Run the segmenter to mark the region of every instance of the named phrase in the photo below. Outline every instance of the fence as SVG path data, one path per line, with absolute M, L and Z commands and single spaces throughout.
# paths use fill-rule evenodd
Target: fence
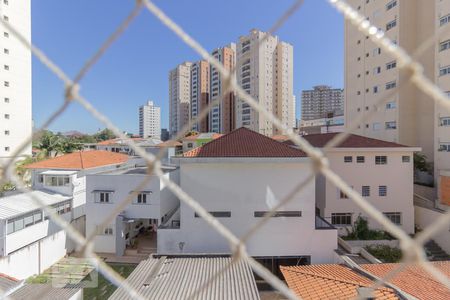
M 445 213 L 431 223 L 413 239 L 391 222 L 329 168 L 326 158 L 322 152 L 314 148 L 306 141 L 294 133 L 291 128 L 286 128 L 279 119 L 267 111 L 238 85 L 232 73 L 228 71 L 193 38 L 150 0 L 137 0 L 135 6 L 123 22 L 102 45 L 80 70 L 73 80 L 36 46 L 32 44 L 5 20 L 0 19 L 4 26 L 65 84 L 65 98 L 63 102 L 35 134 L 39 133 L 57 119 L 71 105 L 79 104 L 120 138 L 127 139 L 123 132 L 89 102 L 79 91 L 79 82 L 89 72 L 108 49 L 133 21 L 142 10 L 147 10 L 218 71 L 228 84 L 223 94 L 232 91 L 260 114 L 269 120 L 276 127 L 285 133 L 293 142 L 307 153 L 313 163 L 311 175 L 305 182 L 300 182 L 291 193 L 253 228 L 245 236 L 250 236 L 269 220 L 271 214 L 291 200 L 295 194 L 300 193 L 306 182 L 313 180 L 315 174 L 321 174 L 336 186 L 394 237 L 398 239 L 404 254 L 404 264 L 373 284 L 374 288 L 380 286 L 410 263 L 418 263 L 437 280 L 450 289 L 450 280 L 426 260 L 423 244 L 442 228 L 447 227 L 450 222 L 450 212 Z M 233 263 L 243 260 L 247 261 L 254 271 L 269 284 L 290 299 L 298 299 L 296 295 L 281 281 L 246 253 L 245 240 L 240 240 L 220 223 L 176 184 L 162 174 L 160 158 L 162 154 L 154 155 L 139 148 L 133 141 L 129 140 L 129 147 L 145 159 L 152 173 L 160 177 L 161 181 L 182 201 L 188 205 L 211 226 L 229 242 L 233 255 Z M 343 1 L 337 0 L 328 0 L 329 4 L 342 14 L 349 22 L 367 36 L 377 45 L 397 60 L 398 67 L 409 72 L 410 82 L 436 102 L 450 111 L 450 102 L 445 94 L 424 75 L 421 65 L 409 54 L 386 37 L 383 32 L 371 24 L 368 19 Z M 139 299 L 144 299 L 126 281 L 93 253 L 92 248 L 93 236 L 83 237 L 61 218 L 47 211 L 51 216 L 84 251 L 85 255 L 97 265 L 100 272 L 115 285 L 123 287 L 128 290 L 130 296 Z M 1 183 L 11 181 L 22 191 L 28 190 L 24 183 L 15 175 L 13 159 L 3 164 Z M 297 0 L 277 21 L 267 33 L 266 37 L 278 30 L 292 14 L 302 7 L 303 1 Z M 336 136 L 325 148 L 333 147 L 339 143 L 370 114 L 366 112 L 347 126 L 347 131 Z M 105 219 L 104 225 L 109 224 L 131 201 L 137 195 L 133 193 L 124 199 L 116 210 Z M 212 101 L 198 116 L 197 121 L 205 118 L 209 111 L 217 102 Z M 13 157 L 18 155 L 33 138 L 29 137 L 15 153 Z M 193 124 L 189 123 L 180 133 L 178 138 L 191 128 Z M 139 191 L 149 179 L 145 179 L 134 190 Z M 43 204 L 38 197 L 32 199 L 38 203 Z M 386 99 L 379 99 L 377 104 L 383 104 Z M 224 270 L 220 270 L 214 278 L 218 277 Z M 193 291 L 193 296 L 200 291 Z M 264 38 L 259 45 L 264 44 Z

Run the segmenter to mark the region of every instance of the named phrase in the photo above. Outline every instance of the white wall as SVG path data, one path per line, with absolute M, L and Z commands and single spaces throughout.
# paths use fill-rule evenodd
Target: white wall
M 205 208 L 209 211 L 231 211 L 231 218 L 217 219 L 238 237 L 242 237 L 252 226 L 262 219 L 254 217 L 254 211 L 268 211 L 278 199 L 282 199 L 303 179 L 309 174 L 309 164 L 303 159 L 284 160 L 244 159 L 214 159 L 212 163 L 190 163 L 185 159 L 180 161 L 181 166 L 180 177 L 181 188 L 200 203 Z M 314 184 L 311 183 L 289 203 L 282 210 L 293 210 L 302 212 L 302 217 L 278 218 L 273 218 L 250 238 L 246 245 L 250 256 L 288 256 L 311 255 L 313 261 L 327 262 L 332 256 L 332 252 L 337 247 L 336 230 L 315 230 L 315 213 Z M 181 202 L 181 225 L 179 230 L 167 229 L 159 229 L 158 234 L 158 253 L 230 253 L 229 245 L 226 240 L 200 218 L 194 218 L 194 211 Z M 181 252 L 179 243 L 185 243 Z
M 50 267 L 59 260 L 65 256 L 66 252 L 66 244 L 67 238 L 65 232 L 61 230 L 51 236 L 45 238 L 21 249 L 7 256 L 0 258 L 0 273 L 6 274 L 20 280 L 25 279 L 33 275 L 41 273 Z
M 148 175 L 138 174 L 123 174 L 111 173 L 109 174 L 97 174 L 87 176 L 86 201 L 87 205 L 86 210 L 86 232 L 88 236 L 96 230 L 97 228 L 109 214 L 113 212 L 120 203 L 129 196 Z M 152 175 L 150 180 L 142 190 L 145 191 L 151 191 L 152 193 L 147 195 L 147 204 L 137 204 L 134 198 L 121 214 L 124 217 L 132 219 L 157 219 L 161 222 L 161 217 L 175 208 L 178 204 L 177 198 L 165 187 L 160 184 L 160 179 L 156 176 Z M 125 235 L 125 227 L 117 223 L 117 218 L 114 224 L 112 224 L 115 229 L 112 236 L 102 235 L 97 235 L 95 239 L 95 245 L 94 250 L 100 252 L 115 253 L 123 248 L 122 241 Z M 110 203 L 99 203 L 95 202 L 96 193 L 93 193 L 94 190 L 111 190 L 115 192 L 110 195 Z M 116 236 L 121 237 L 121 245 L 116 245 Z M 166 177 L 172 176 L 171 172 L 178 172 L 176 170 L 165 174 Z
M 334 171 L 346 182 L 361 194 L 362 186 L 370 186 L 370 197 L 364 197 L 381 212 L 402 212 L 402 223 L 401 227 L 408 233 L 414 233 L 413 185 L 413 159 L 411 151 L 394 151 L 382 150 L 376 151 L 368 149 L 342 149 L 328 152 L 327 156 L 330 162 L 330 167 Z M 370 227 L 378 229 L 383 229 L 383 227 L 377 223 L 364 212 L 350 199 L 340 199 L 339 189 L 327 180 L 326 185 L 326 198 L 325 209 L 321 210 L 321 214 L 327 221 L 331 222 L 331 213 L 353 213 L 352 222 L 355 221 L 359 214 L 368 218 Z M 379 155 L 384 155 L 388 156 L 387 165 L 375 165 L 375 156 Z M 378 188 L 382 185 L 387 185 L 387 197 L 382 197 L 378 196 Z M 344 156 L 353 156 L 353 163 L 344 163 Z M 356 156 L 365 156 L 365 163 L 359 163 L 356 162 Z M 401 157 L 405 155 L 410 156 L 410 163 L 403 163 Z M 341 230 L 340 234 L 346 234 L 346 230 Z
M 435 210 L 424 208 L 418 206 L 414 206 L 415 216 L 415 222 L 422 230 L 426 228 L 434 222 L 444 214 Z M 432 239 L 448 254 L 450 254 L 450 231 L 449 226 L 445 226 L 430 238 Z

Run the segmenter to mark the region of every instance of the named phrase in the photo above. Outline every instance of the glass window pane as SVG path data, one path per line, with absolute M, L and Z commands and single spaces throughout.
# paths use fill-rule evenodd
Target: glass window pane
M 23 218 L 21 218 L 14 221 L 15 232 L 16 231 L 20 230 L 24 228 L 24 222 Z
M 7 228 L 7 234 L 13 233 L 14 231 L 14 221 L 8 221 Z

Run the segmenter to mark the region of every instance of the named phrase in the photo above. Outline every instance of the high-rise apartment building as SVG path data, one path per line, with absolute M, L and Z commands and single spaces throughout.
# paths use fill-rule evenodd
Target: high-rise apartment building
M 191 67 L 191 75 L 190 79 L 191 85 L 191 96 L 190 115 L 190 119 L 196 120 L 203 109 L 208 106 L 209 102 L 210 94 L 210 67 L 208 62 L 204 60 L 200 60 L 200 61 L 193 63 Z M 209 132 L 209 116 L 206 116 L 199 121 L 195 122 L 192 129 L 199 132 Z
M 31 136 L 32 132 L 32 116 L 31 65 L 31 52 L 8 30 L 0 24 L 1 36 L 0 47 L 1 45 L 0 56 L 1 63 L 0 90 L 0 162 L 10 158 L 13 154 L 25 140 Z M 1 16 L 5 22 L 8 22 L 22 34 L 27 40 L 31 41 L 31 5 L 30 0 L 24 0 L 22 1 L 1 1 L 0 6 Z M 19 154 L 22 155 L 31 155 L 31 143 Z
M 374 117 L 368 118 L 353 132 L 362 135 L 412 146 L 420 146 L 430 161 L 433 161 L 434 151 L 434 107 L 426 95 L 420 92 L 414 85 L 409 82 L 410 74 L 406 71 L 399 69 L 397 60 L 380 48 L 348 21 L 345 21 L 345 126 L 351 125 L 353 121 L 365 113 L 372 113 Z M 351 0 L 347 2 L 360 12 L 374 25 L 385 32 L 385 35 L 412 55 L 427 39 L 434 34 L 436 24 L 440 20 L 435 18 L 435 4 L 438 0 L 427 1 L 417 0 Z M 425 75 L 430 78 L 435 78 L 435 62 L 434 47 L 422 49 L 422 53 L 417 58 L 424 67 Z M 384 103 L 381 107 L 375 106 L 382 98 Z
M 143 105 L 139 107 L 139 135 L 144 138 L 153 137 L 159 139 L 161 138 L 161 124 L 160 111 L 160 107 L 154 105 L 153 101 L 148 101 L 147 104 Z
M 226 83 L 219 72 L 211 65 L 211 88 L 210 95 L 211 101 L 217 101 L 218 105 L 213 106 L 209 115 L 209 127 L 211 132 L 223 133 L 224 134 L 228 133 L 235 129 L 235 95 L 233 91 L 226 91 L 227 88 Z M 236 51 L 236 45 L 233 42 L 232 44 L 213 50 L 212 55 L 221 63 L 226 70 L 235 72 L 235 65 L 236 59 L 235 55 Z
M 191 70 L 192 62 L 184 62 L 169 72 L 169 130 L 171 136 L 175 136 L 189 121 L 190 116 L 191 88 Z
M 301 105 L 302 113 L 302 120 L 310 120 L 326 118 L 331 116 L 342 116 L 344 113 L 344 94 L 342 89 L 333 89 L 329 86 L 323 85 L 313 87 L 313 90 L 306 90 L 302 91 L 302 107 Z
M 237 47 L 236 60 L 237 81 L 245 91 L 249 94 L 264 107 L 264 109 L 278 117 L 287 128 L 295 128 L 295 120 L 292 112 L 295 108 L 293 90 L 293 49 L 292 45 L 279 40 L 278 37 L 270 35 L 264 41 L 263 38 L 267 34 L 253 28 L 249 35 L 240 37 Z M 242 99 L 238 98 L 236 102 L 236 127 L 246 127 L 255 131 L 269 136 L 283 133 L 274 127 L 272 122 L 261 114 L 254 110 Z

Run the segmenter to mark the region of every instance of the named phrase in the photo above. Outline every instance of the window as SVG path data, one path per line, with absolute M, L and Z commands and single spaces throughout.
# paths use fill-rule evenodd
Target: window
M 4 70 L 9 70 L 9 65 L 4 65 Z
M 352 156 L 344 156 L 344 162 L 347 163 L 351 163 L 352 161 Z
M 387 164 L 387 156 L 375 156 L 375 164 L 379 165 L 386 164 Z
M 386 103 L 386 109 L 395 109 L 396 107 L 396 103 L 397 102 L 394 101 Z
M 385 128 L 388 130 L 392 130 L 397 128 L 396 126 L 396 122 L 394 121 L 389 121 L 391 122 L 386 122 L 385 124 Z
M 152 193 L 148 192 L 144 192 L 146 193 L 140 193 L 137 195 L 136 202 L 138 204 L 151 204 L 149 202 L 150 194 Z
M 392 21 L 387 23 L 386 26 L 386 31 L 387 31 L 395 27 L 397 24 L 396 20 L 394 20 Z
M 356 162 L 359 163 L 364 163 L 365 161 L 365 157 L 363 156 L 357 156 Z
M 5 130 L 4 133 L 6 135 L 10 135 L 10 131 L 9 130 Z
M 301 211 L 277 211 L 273 213 L 272 217 L 301 217 L 302 215 Z M 263 217 L 268 213 L 270 213 L 270 211 L 255 211 L 254 213 L 254 217 Z
M 378 86 L 374 86 L 373 88 L 373 92 L 374 94 L 378 93 Z
M 3 15 L 3 18 L 5 21 L 9 21 L 9 17 L 5 15 L 4 17 Z
M 49 186 L 69 186 L 70 184 L 70 178 L 67 176 L 45 176 L 44 181 L 44 185 Z
M 110 201 L 110 193 L 108 192 L 100 192 L 99 195 L 99 202 L 104 203 L 109 203 Z
M 9 1 L 7 0 L 3 0 L 3 3 L 6 5 L 10 4 L 9 3 Z
M 9 33 L 8 32 L 4 32 L 4 37 L 9 38 Z
M 410 161 L 410 156 L 402 156 L 402 162 L 405 163 L 409 163 Z
M 98 235 L 113 235 L 113 228 L 110 224 L 110 226 L 103 227 L 97 226 L 97 229 Z
M 10 85 L 9 81 L 4 81 L 4 85 L 5 87 L 9 87 Z
M 396 87 L 396 81 L 393 81 L 386 83 L 386 90 L 388 90 Z
M 334 225 L 352 225 L 352 214 L 350 213 L 332 213 L 331 216 L 331 223 Z
M 387 3 L 386 8 L 386 10 L 389 10 L 393 8 L 397 5 L 397 0 L 392 0 L 394 1 L 389 1 L 391 2 Z
M 188 148 L 192 148 L 193 147 L 193 143 L 188 143 L 187 146 Z
M 450 126 L 450 117 L 441 117 L 440 120 L 440 126 Z
M 213 217 L 220 218 L 230 218 L 231 216 L 231 211 L 209 211 L 209 212 Z M 194 215 L 195 218 L 201 218 L 201 216 L 196 213 Z
M 376 75 L 374 74 L 379 74 L 381 71 L 381 67 L 376 67 L 373 69 L 373 74 Z
M 339 198 L 342 199 L 348 199 L 348 195 L 346 194 L 341 190 L 339 190 Z
M 376 56 L 381 54 L 381 48 L 377 48 L 373 49 L 373 56 Z
M 439 76 L 444 76 L 448 74 L 450 74 L 450 66 L 447 66 L 440 68 L 439 72 Z
M 39 183 L 43 183 L 44 181 L 44 176 L 41 174 L 39 174 L 38 177 L 38 181 Z
M 384 215 L 393 223 L 399 225 L 401 225 L 401 213 L 399 212 L 383 212 Z
M 388 70 L 396 68 L 396 61 L 392 61 L 386 64 L 386 70 Z
M 450 152 L 450 143 L 440 143 L 439 148 L 438 152 L 439 151 L 446 152 Z
M 9 54 L 9 49 L 5 48 L 4 49 L 4 54 Z
M 448 40 L 441 42 L 439 45 L 439 51 L 444 51 L 450 48 L 450 40 Z
M 362 196 L 365 197 L 369 197 L 370 195 L 370 186 L 362 186 Z
M 386 186 L 382 185 L 384 186 L 379 186 L 379 196 L 382 197 L 386 197 L 387 195 L 387 186 Z
M 4 98 L 4 102 L 6 103 L 10 103 L 10 99 L 8 98 Z
M 376 131 L 381 129 L 381 124 L 379 123 L 373 123 L 373 130 Z
M 6 146 L 8 147 L 4 147 L 4 151 L 7 152 L 11 151 L 10 150 L 10 147 Z
M 440 26 L 442 26 L 448 23 L 449 23 L 450 19 L 450 14 L 449 14 L 447 15 L 446 15 L 440 18 Z

